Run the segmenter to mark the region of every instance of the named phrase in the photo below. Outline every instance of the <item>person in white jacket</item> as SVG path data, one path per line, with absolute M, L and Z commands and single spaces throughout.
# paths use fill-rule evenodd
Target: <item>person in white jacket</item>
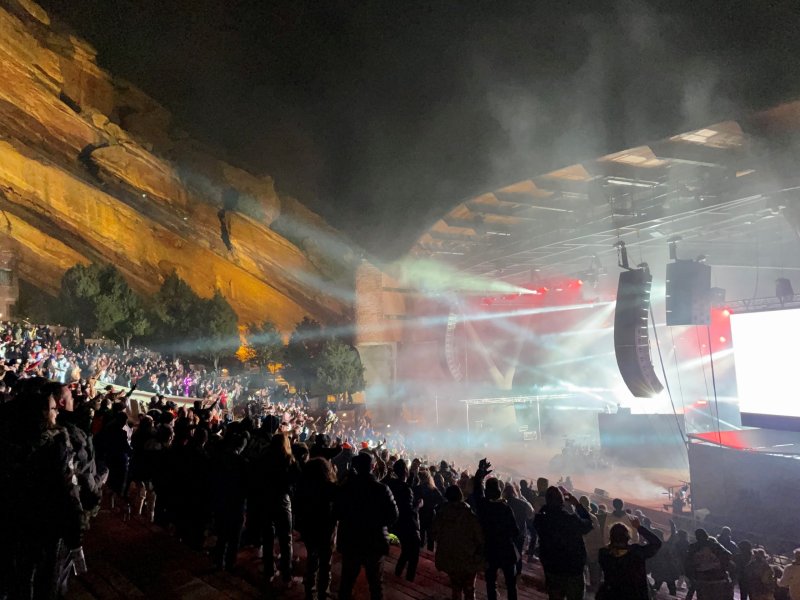
M 629 525 L 631 516 L 624 509 L 624 504 L 623 500 L 619 498 L 615 498 L 612 502 L 614 510 L 606 515 L 604 530 L 604 545 L 610 543 L 610 533 L 611 527 L 617 523 L 621 523 L 627 526 Z M 638 533 L 634 531 L 631 534 L 630 542 L 635 544 L 639 542 Z
M 794 550 L 794 559 L 793 563 L 786 567 L 781 578 L 779 579 L 778 584 L 781 587 L 789 588 L 789 592 L 791 600 L 800 600 L 800 548 Z

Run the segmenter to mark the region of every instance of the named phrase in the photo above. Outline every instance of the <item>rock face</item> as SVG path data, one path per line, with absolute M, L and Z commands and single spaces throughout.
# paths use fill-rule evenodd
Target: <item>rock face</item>
M 285 333 L 306 315 L 328 324 L 350 319 L 356 253 L 342 236 L 294 199 L 277 194 L 272 178 L 253 174 L 215 158 L 209 150 L 172 127 L 170 113 L 142 91 L 98 68 L 92 46 L 52 22 L 46 11 L 29 0 L 0 0 L 0 231 L 8 234 L 22 279 L 51 294 L 57 291 L 63 272 L 74 264 L 99 261 L 116 264 L 136 290 L 148 294 L 156 291 L 164 277 L 174 270 L 201 296 L 208 297 L 218 287 L 233 306 L 243 323 L 271 318 Z

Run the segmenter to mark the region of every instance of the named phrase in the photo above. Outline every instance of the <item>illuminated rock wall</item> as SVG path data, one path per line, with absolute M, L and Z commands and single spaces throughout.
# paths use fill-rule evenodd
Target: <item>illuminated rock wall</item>
M 98 261 L 114 263 L 140 293 L 155 293 L 164 277 L 174 270 L 201 296 L 208 297 L 219 287 L 244 322 L 272 319 L 285 333 L 306 314 L 324 323 L 349 321 L 356 255 L 344 238 L 293 198 L 277 194 L 271 177 L 255 175 L 214 158 L 213 153 L 172 127 L 170 113 L 142 91 L 98 68 L 93 47 L 51 22 L 46 12 L 28 0 L 0 0 L 0 210 L 0 226 L 17 256 L 19 276 L 50 294 L 56 293 L 62 273 L 76 263 Z

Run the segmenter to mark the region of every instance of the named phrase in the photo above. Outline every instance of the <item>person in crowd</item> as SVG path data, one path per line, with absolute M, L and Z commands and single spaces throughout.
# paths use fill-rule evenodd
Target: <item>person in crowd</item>
M 450 485 L 445 492 L 446 501 L 435 514 L 432 526 L 432 535 L 436 542 L 435 565 L 437 569 L 446 573 L 449 577 L 453 600 L 475 600 L 475 582 L 477 574 L 486 565 L 483 550 L 484 539 L 480 523 L 468 504 L 464 502 L 462 490 L 456 485 Z
M 779 582 L 783 575 L 784 569 L 778 565 L 774 565 L 772 568 L 774 577 L 774 587 L 773 592 L 774 596 L 774 600 L 791 600 L 789 589 L 780 586 Z
M 212 560 L 217 568 L 223 568 L 232 573 L 235 569 L 244 524 L 248 476 L 246 460 L 242 454 L 250 437 L 237 427 L 229 426 L 222 441 L 221 447 L 210 460 L 210 480 L 212 492 L 212 506 L 214 521 L 214 528 L 217 540 L 212 552 Z
M 445 460 L 441 460 L 438 468 L 434 477 L 434 482 L 438 490 L 443 494 L 449 486 L 456 484 L 456 478 L 457 474 L 449 464 Z
M 630 520 L 630 527 L 637 531 L 646 544 L 642 545 L 631 543 L 632 535 L 628 525 L 621 523 L 614 524 L 610 531 L 610 543 L 599 550 L 599 561 L 603 574 L 603 582 L 600 586 L 596 595 L 596 600 L 650 600 L 650 591 L 648 582 L 646 561 L 656 556 L 662 546 L 662 541 L 653 532 L 642 526 L 639 520 L 635 517 Z
M 677 590 L 676 582 L 679 576 L 677 566 L 677 562 L 672 555 L 673 546 L 664 543 L 664 535 L 663 531 L 657 529 L 652 531 L 662 544 L 661 549 L 656 555 L 649 560 L 648 565 L 654 582 L 653 589 L 657 594 L 664 583 L 666 584 L 668 591 L 671 596 L 677 596 Z M 650 530 L 650 528 L 644 528 Z
M 512 510 L 519 533 L 515 539 L 515 543 L 519 557 L 517 564 L 516 571 L 517 575 L 522 574 L 522 559 L 527 527 L 527 522 L 534 518 L 534 511 L 532 506 L 523 498 L 522 498 L 513 484 L 509 482 L 504 486 L 502 497 Z
M 292 581 L 292 518 L 291 495 L 300 474 L 300 469 L 291 452 L 289 437 L 283 433 L 275 433 L 270 440 L 269 447 L 264 457 L 262 474 L 266 483 L 266 494 L 264 510 L 265 518 L 263 544 L 264 571 L 266 579 L 271 581 L 275 575 L 275 563 L 273 553 L 273 545 L 276 537 L 279 545 L 280 555 L 279 573 L 283 583 L 289 585 Z
M 336 475 L 330 462 L 321 456 L 308 460 L 304 465 L 295 493 L 295 525 L 305 546 L 307 555 L 304 583 L 306 600 L 326 600 L 329 593 L 332 555 L 336 530 L 336 521 L 334 513 L 334 504 L 337 492 Z
M 72 448 L 75 474 L 78 482 L 82 507 L 87 513 L 87 518 L 96 514 L 99 509 L 102 496 L 102 488 L 109 473 L 105 470 L 99 473 L 96 465 L 94 445 L 91 436 L 82 426 L 86 426 L 81 419 L 81 413 L 76 410 L 75 403 L 72 393 L 67 385 L 59 382 L 51 382 L 45 385 L 45 393 L 53 397 L 59 410 L 57 422 L 68 434 Z
M 531 503 L 535 513 L 537 513 L 546 505 L 546 492 L 549 487 L 549 480 L 543 477 L 539 477 L 536 482 L 536 492 Z M 533 520 L 531 520 L 531 525 L 530 529 L 531 533 L 527 552 L 528 562 L 533 562 L 535 554 L 538 538 L 538 534 L 535 528 Z
M 536 510 L 534 506 L 536 495 L 535 491 L 526 479 L 522 479 L 519 484 L 521 497 L 525 499 L 532 507 L 535 515 Z M 531 546 L 535 547 L 535 530 L 533 527 L 533 517 L 532 517 L 526 521 L 526 527 L 528 542 L 528 551 L 531 551 Z
M 487 564 L 485 576 L 487 595 L 488 600 L 497 600 L 497 571 L 502 570 L 507 591 L 508 600 L 517 600 L 516 580 L 516 568 L 519 558 L 515 541 L 519 534 L 513 512 L 501 497 L 501 484 L 497 478 L 486 478 L 491 472 L 491 465 L 487 459 L 481 459 L 473 480 L 473 493 L 477 515 L 481 525 L 484 539 Z
M 419 510 L 420 528 L 420 543 L 422 547 L 426 547 L 430 551 L 434 551 L 434 539 L 432 533 L 432 527 L 434 515 L 438 508 L 444 501 L 442 494 L 435 485 L 429 470 L 422 468 L 419 472 L 419 485 L 414 488 L 415 497 L 420 499 L 421 505 Z
M 132 451 L 126 429 L 128 417 L 126 413 L 120 410 L 112 412 L 110 418 L 96 438 L 98 443 L 98 452 L 101 456 L 103 464 L 108 470 L 108 478 L 106 484 L 107 489 L 111 492 L 111 502 L 112 508 L 117 507 L 123 511 L 127 510 L 128 500 L 127 490 L 129 481 L 129 464 Z
M 154 506 L 154 496 L 152 480 L 152 472 L 150 471 L 145 448 L 152 445 L 155 435 L 154 420 L 149 416 L 140 414 L 138 425 L 131 437 L 131 447 L 132 451 L 129 471 L 131 484 L 129 490 L 129 496 L 131 500 L 133 514 L 140 515 L 144 512 L 145 503 L 149 501 L 148 512 L 150 506 Z
M 393 475 L 385 481 L 391 491 L 399 511 L 399 516 L 391 530 L 398 537 L 401 547 L 401 552 L 395 568 L 395 575 L 399 577 L 406 568 L 406 577 L 408 581 L 414 581 L 420 553 L 420 528 L 419 515 L 420 499 L 416 497 L 411 486 L 408 482 L 409 476 L 409 469 L 404 459 L 398 459 L 393 466 Z
M 341 483 L 347 475 L 350 469 L 351 461 L 354 455 L 352 447 L 350 443 L 346 442 L 341 445 L 340 452 L 331 459 L 332 464 L 336 470 L 338 482 Z
M 545 573 L 545 587 L 550 600 L 581 600 L 584 595 L 584 569 L 586 565 L 586 551 L 583 536 L 591 531 L 593 526 L 589 513 L 572 494 L 556 487 L 552 486 L 546 491 L 546 504 L 536 515 L 534 522 L 539 538 L 540 551 L 539 557 Z M 574 512 L 566 510 L 566 502 L 573 508 Z
M 778 585 L 783 588 L 788 588 L 789 594 L 791 600 L 800 600 L 800 548 L 796 548 L 793 553 L 793 562 L 785 568 L 782 575 L 778 580 Z
M 73 563 L 78 560 L 76 568 L 81 573 L 82 534 L 87 524 L 86 512 L 80 502 L 80 489 L 73 467 L 73 452 L 67 431 L 57 424 L 59 409 L 56 399 L 44 380 L 38 379 L 17 389 L 16 398 L 3 406 L 0 441 L 0 478 L 0 506 L 5 516 L 0 527 L 3 534 L 0 588 L 10 598 L 50 599 L 65 594 Z
M 617 523 L 622 523 L 627 526 L 630 522 L 630 514 L 624 510 L 624 501 L 618 497 L 612 500 L 613 511 L 606 515 L 604 526 L 604 542 L 607 544 L 610 540 L 610 530 L 613 525 Z M 633 531 L 631 534 L 632 543 L 638 543 L 638 531 Z
M 347 478 L 337 493 L 334 504 L 334 514 L 338 520 L 337 548 L 342 555 L 339 600 L 350 600 L 357 577 L 363 567 L 366 573 L 371 600 L 383 600 L 383 558 L 389 551 L 388 528 L 395 523 L 399 515 L 398 507 L 389 488 L 375 479 L 372 473 L 372 456 L 367 453 L 360 453 L 352 459 L 353 475 Z
M 695 542 L 689 545 L 686 558 L 686 572 L 697 593 L 698 600 L 720 600 L 731 597 L 732 587 L 727 571 L 731 557 L 730 553 L 721 546 L 714 538 L 710 537 L 704 529 L 700 528 L 695 531 Z
M 747 582 L 748 595 L 751 600 L 774 600 L 774 596 L 775 580 L 772 568 L 768 562 L 765 550 L 758 548 L 753 550 L 753 557 L 749 564 L 745 567 L 745 578 Z
M 752 543 L 748 540 L 741 540 L 737 546 L 737 552 L 732 556 L 729 570 L 733 579 L 739 587 L 739 592 L 740 600 L 748 600 L 749 596 L 749 592 L 747 578 L 745 572 L 747 565 L 753 560 L 753 550 Z
M 169 463 L 170 475 L 173 480 L 172 491 L 174 495 L 171 502 L 173 511 L 171 518 L 176 527 L 178 537 L 194 550 L 202 550 L 205 534 L 212 514 L 211 497 L 211 490 L 209 482 L 210 472 L 210 458 L 207 447 L 208 433 L 206 429 L 199 428 L 194 430 L 187 441 L 182 445 L 173 444 L 170 449 Z
M 688 531 L 681 529 L 679 530 L 674 520 L 670 520 L 670 536 L 667 544 L 669 547 L 669 553 L 674 563 L 674 569 L 678 574 L 678 581 L 682 580 L 687 583 L 687 587 L 691 589 L 691 583 L 686 574 L 686 557 L 688 553 L 689 542 L 688 537 Z
M 718 543 L 724 547 L 731 555 L 735 555 L 738 549 L 737 544 L 733 541 L 731 528 L 727 526 L 721 527 L 721 531 L 717 538 Z
M 592 529 L 584 535 L 584 540 L 587 556 L 587 566 L 589 577 L 589 586 L 592 591 L 596 590 L 600 582 L 601 571 L 599 563 L 599 551 L 603 546 L 603 530 L 600 525 L 599 520 L 592 510 L 592 506 L 587 496 L 581 496 L 579 499 L 580 504 L 587 512 L 592 523 Z

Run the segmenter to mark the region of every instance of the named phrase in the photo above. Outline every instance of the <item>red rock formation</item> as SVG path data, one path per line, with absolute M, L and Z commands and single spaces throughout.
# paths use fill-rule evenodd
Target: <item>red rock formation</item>
M 201 295 L 208 297 L 219 287 L 244 322 L 272 319 L 285 333 L 306 314 L 325 323 L 349 319 L 356 254 L 344 238 L 296 200 L 278 195 L 271 177 L 255 175 L 213 157 L 212 152 L 172 128 L 170 113 L 142 91 L 98 68 L 93 47 L 50 20 L 47 12 L 29 0 L 0 0 L 0 208 L 5 213 L 0 228 L 6 228 L 17 256 L 20 277 L 53 294 L 65 269 L 79 262 L 102 261 L 115 263 L 137 291 L 152 294 L 173 269 Z M 230 239 L 222 235 L 223 223 Z

